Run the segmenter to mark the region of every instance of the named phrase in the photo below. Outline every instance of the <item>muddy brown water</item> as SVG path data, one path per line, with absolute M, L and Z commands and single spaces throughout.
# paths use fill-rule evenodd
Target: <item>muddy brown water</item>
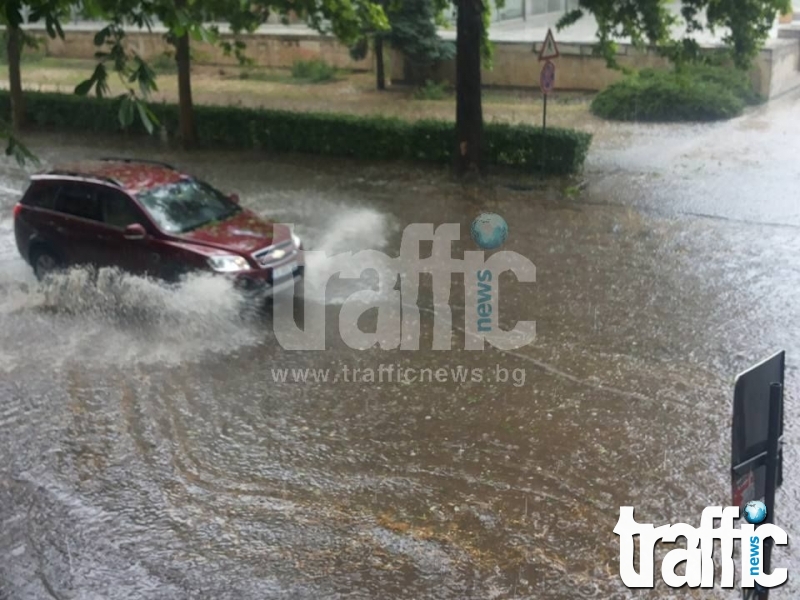
M 672 133 L 672 147 L 739 132 L 746 122 L 682 130 L 631 127 L 590 160 L 585 194 L 571 200 L 558 192 L 567 182 L 544 188 L 498 176 L 486 184 L 462 187 L 434 168 L 218 152 L 178 153 L 145 144 L 38 134 L 30 142 L 46 161 L 120 153 L 167 159 L 232 192 L 257 212 L 296 224 L 309 247 L 331 253 L 370 248 L 396 254 L 403 227 L 410 223 L 461 223 L 463 237 L 472 218 L 484 209 L 504 214 L 511 227 L 505 248 L 524 254 L 538 267 L 533 285 L 503 280 L 500 303 L 504 321 L 535 319 L 536 342 L 513 352 L 459 350 L 464 336 L 455 329 L 453 351 L 430 350 L 430 320 L 423 314 L 421 351 L 352 350 L 337 337 L 341 300 L 370 281 L 337 281 L 325 307 L 327 351 L 283 351 L 265 315 L 243 317 L 222 281 L 199 276 L 175 291 L 135 278 L 109 279 L 97 289 L 73 272 L 57 288 L 41 289 L 16 254 L 10 218 L 0 219 L 0 594 L 4 598 L 571 598 L 735 598 L 739 591 L 625 590 L 618 576 L 616 522 L 620 505 L 634 505 L 640 522 L 698 522 L 703 506 L 727 504 L 730 408 L 734 375 L 779 347 L 788 350 L 785 484 L 779 494 L 779 522 L 793 540 L 798 502 L 796 399 L 800 270 L 800 241 L 778 202 L 757 218 L 716 218 L 679 168 L 656 169 L 632 149 Z M 524 381 L 444 383 L 275 382 L 275 369 L 377 369 L 386 363 L 412 368 L 475 368 L 496 375 L 498 368 L 524 375 Z M 24 172 L 5 163 L 0 178 L 0 210 L 7 216 L 25 182 Z M 793 547 L 776 552 L 776 563 L 790 567 L 790 583 L 772 594 L 777 598 L 797 598 L 797 554 Z M 454 323 L 463 314 L 456 283 L 453 293 Z M 663 203 L 672 187 L 678 201 Z

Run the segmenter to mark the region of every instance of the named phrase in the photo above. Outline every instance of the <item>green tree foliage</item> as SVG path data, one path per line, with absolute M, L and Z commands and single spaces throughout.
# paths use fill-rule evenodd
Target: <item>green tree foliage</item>
M 35 160 L 35 156 L 13 135 L 25 126 L 25 106 L 21 75 L 21 60 L 24 47 L 36 47 L 37 41 L 23 30 L 23 7 L 27 7 L 29 14 L 29 23 L 44 22 L 47 33 L 51 38 L 64 37 L 60 22 L 68 13 L 71 2 L 67 0 L 4 0 L 0 9 L 0 25 L 4 26 L 3 42 L 5 46 L 4 53 L 8 65 L 10 104 L 10 118 L 7 122 L 4 116 L 0 116 L 0 139 L 7 139 L 6 155 L 14 157 L 20 163 Z
M 5 140 L 6 144 L 5 155 L 14 158 L 18 164 L 23 165 L 30 162 L 37 163 L 38 159 L 14 134 L 8 122 L 0 117 L 0 140 Z
M 391 28 L 389 35 L 389 40 L 393 46 L 403 51 L 406 56 L 415 62 L 426 63 L 453 58 L 455 54 L 455 47 L 453 43 L 441 39 L 437 33 L 437 17 L 446 8 L 446 2 L 439 0 L 404 0 L 400 2 L 395 2 L 389 7 L 387 14 Z
M 427 78 L 429 69 L 438 61 L 450 59 L 455 55 L 454 43 L 440 39 L 437 32 L 437 23 L 441 14 L 448 4 L 447 0 L 380 0 L 388 21 L 388 28 L 384 30 L 364 30 L 350 50 L 354 60 L 364 59 L 371 44 L 378 58 L 378 68 L 377 85 L 380 90 L 385 87 L 382 70 L 382 56 L 385 43 L 404 54 L 406 70 L 405 79 L 420 82 Z
M 190 40 L 220 44 L 227 53 L 233 52 L 243 61 L 245 45 L 240 41 L 221 41 L 217 27 L 206 23 L 218 21 L 227 21 L 233 34 L 255 30 L 273 11 L 287 20 L 291 13 L 306 19 L 309 24 L 324 33 L 330 33 L 347 43 L 354 41 L 367 26 L 379 29 L 387 27 L 382 7 L 368 0 L 87 0 L 87 14 L 107 19 L 110 23 L 95 37 L 95 44 L 104 49 L 97 53 L 99 62 L 91 77 L 76 87 L 76 93 L 86 95 L 93 89 L 98 96 L 107 95 L 108 64 L 128 86 L 128 91 L 120 96 L 120 119 L 128 126 L 137 114 L 150 131 L 157 122 L 145 103 L 150 93 L 156 90 L 155 73 L 139 55 L 125 44 L 125 27 L 130 24 L 150 29 L 156 19 L 166 27 L 168 41 L 175 46 L 181 121 L 180 136 L 184 144 L 191 147 L 197 139 L 190 79 Z
M 228 21 L 234 33 L 254 29 L 263 19 L 260 11 L 252 9 L 250 4 L 239 1 L 217 0 L 89 0 L 83 5 L 86 15 L 106 19 L 109 23 L 95 35 L 94 43 L 98 48 L 98 63 L 90 77 L 75 88 L 76 94 L 85 95 L 93 90 L 98 97 L 106 96 L 109 91 L 108 83 L 109 71 L 115 73 L 127 89 L 119 96 L 120 106 L 119 111 L 120 123 L 129 127 L 137 116 L 151 133 L 158 122 L 146 103 L 151 93 L 157 89 L 155 72 L 139 54 L 125 43 L 126 27 L 151 29 L 156 19 L 167 29 L 166 38 L 175 48 L 182 122 L 181 139 L 187 145 L 193 145 L 196 135 L 191 92 L 189 46 L 190 39 L 212 43 L 219 43 L 219 31 L 215 26 L 206 27 L 203 23 L 223 18 Z M 223 42 L 223 48 L 240 56 L 245 44 L 240 42 Z
M 481 52 L 482 62 L 485 67 L 491 68 L 494 54 L 494 47 L 489 38 L 489 32 L 492 15 L 492 0 L 488 0 L 483 3 L 483 10 L 482 14 L 483 26 L 481 44 Z M 502 8 L 505 4 L 505 0 L 495 0 L 494 5 L 498 8 Z
M 559 30 L 572 24 L 588 13 L 594 16 L 598 26 L 597 37 L 599 41 L 598 50 L 610 66 L 617 67 L 615 39 L 628 38 L 637 46 L 652 45 L 678 65 L 699 58 L 699 45 L 693 36 L 696 32 L 726 30 L 723 39 L 736 66 L 743 69 L 748 68 L 767 38 L 777 15 L 789 11 L 790 0 L 685 0 L 681 2 L 680 15 L 672 12 L 663 0 L 580 0 L 579 7 L 563 16 L 557 26 Z M 684 27 L 687 33 L 679 39 L 674 39 L 671 34 L 674 27 Z
M 129 126 L 137 114 L 148 131 L 152 132 L 157 121 L 145 103 L 151 92 L 157 90 L 154 72 L 138 53 L 127 48 L 124 42 L 126 34 L 124 27 L 126 22 L 138 27 L 151 28 L 153 15 L 131 2 L 129 6 L 119 6 L 119 12 L 114 13 L 111 8 L 95 2 L 84 5 L 88 15 L 96 17 L 100 16 L 110 18 L 110 22 L 95 35 L 94 44 L 99 48 L 95 55 L 98 62 L 89 78 L 76 86 L 75 94 L 86 96 L 93 90 L 98 99 L 108 96 L 110 92 L 108 81 L 110 74 L 116 74 L 127 90 L 119 95 L 119 119 L 122 126 Z M 120 5 L 124 3 L 108 3 Z

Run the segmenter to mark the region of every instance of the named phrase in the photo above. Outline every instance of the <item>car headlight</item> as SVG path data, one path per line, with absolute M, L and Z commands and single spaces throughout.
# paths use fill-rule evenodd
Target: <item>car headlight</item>
M 302 243 L 301 239 L 300 238 L 296 233 L 292 232 L 291 235 L 292 240 L 296 248 L 300 248 Z
M 234 255 L 220 255 L 216 256 L 213 256 L 208 259 L 208 263 L 212 269 L 218 272 L 223 272 L 227 273 L 236 272 L 249 269 L 250 266 L 246 259 L 240 256 Z

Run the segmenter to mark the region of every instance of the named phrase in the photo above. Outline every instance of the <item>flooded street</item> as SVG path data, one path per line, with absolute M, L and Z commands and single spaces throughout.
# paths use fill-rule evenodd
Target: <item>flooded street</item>
M 196 276 L 176 290 L 130 276 L 87 285 L 79 272 L 70 274 L 54 289 L 39 286 L 14 246 L 11 210 L 26 182 L 26 173 L 5 161 L 0 168 L 0 577 L 0 599 L 35 598 L 384 598 L 388 599 L 587 598 L 739 598 L 740 590 L 625 590 L 619 577 L 617 523 L 620 505 L 635 505 L 638 522 L 698 524 L 703 507 L 729 504 L 730 420 L 734 375 L 779 349 L 787 350 L 785 481 L 777 496 L 777 523 L 795 540 L 800 506 L 800 430 L 797 418 L 800 345 L 800 230 L 797 98 L 789 97 L 727 124 L 681 127 L 614 125 L 597 137 L 579 197 L 560 193 L 570 182 L 544 187 L 497 174 L 485 184 L 462 186 L 431 167 L 222 152 L 173 153 L 148 142 L 36 134 L 28 141 L 45 162 L 119 154 L 167 160 L 240 197 L 248 209 L 294 225 L 309 249 L 337 253 L 371 248 L 397 256 L 403 228 L 412 223 L 461 223 L 462 249 L 474 250 L 468 225 L 483 210 L 502 214 L 511 228 L 504 250 L 515 250 L 536 264 L 536 283 L 501 280 L 501 323 L 536 320 L 536 342 L 515 351 L 463 349 L 463 293 L 453 286 L 454 350 L 431 350 L 431 297 L 420 293 L 422 342 L 420 351 L 352 350 L 338 336 L 340 303 L 370 281 L 334 281 L 325 307 L 327 351 L 287 351 L 278 344 L 267 314 L 245 315 L 223 279 Z M 285 370 L 379 369 L 383 364 L 409 368 L 482 369 L 483 381 L 359 383 L 340 380 L 279 381 Z M 800 556 L 794 546 L 776 549 L 772 564 L 789 568 L 789 583 L 769 595 L 776 600 L 800 597 Z

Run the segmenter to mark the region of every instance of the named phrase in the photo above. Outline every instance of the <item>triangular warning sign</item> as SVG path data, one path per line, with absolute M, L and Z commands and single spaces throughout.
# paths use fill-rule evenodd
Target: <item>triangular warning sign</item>
M 559 55 L 558 49 L 552 33 L 551 29 L 548 29 L 546 37 L 539 54 L 539 60 L 546 60 L 558 57 Z

